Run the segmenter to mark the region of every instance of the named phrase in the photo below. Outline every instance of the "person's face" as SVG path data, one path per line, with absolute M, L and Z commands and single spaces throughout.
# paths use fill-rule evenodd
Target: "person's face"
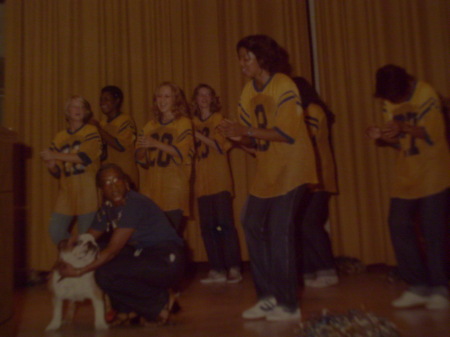
M 212 102 L 212 95 L 211 90 L 205 87 L 203 87 L 198 90 L 196 98 L 196 102 L 200 110 L 209 109 Z
M 76 121 L 83 122 L 84 117 L 86 116 L 87 112 L 82 102 L 81 102 L 77 100 L 72 100 L 67 109 L 67 116 L 69 121 Z
M 115 206 L 119 206 L 125 204 L 125 196 L 129 188 L 128 184 L 125 180 L 116 169 L 112 168 L 106 170 L 102 172 L 100 179 L 100 187 L 104 198 L 109 201 Z
M 158 89 L 158 90 L 156 94 L 156 104 L 160 112 L 164 115 L 166 115 L 172 112 L 173 106 L 175 101 L 175 97 L 173 92 L 172 91 L 171 87 L 167 86 L 163 86 Z
M 108 116 L 108 115 L 112 114 L 117 110 L 119 103 L 119 99 L 114 97 L 110 92 L 102 92 L 100 98 L 100 107 L 103 113 Z
M 242 71 L 244 75 L 250 78 L 253 78 L 260 74 L 262 70 L 258 63 L 258 62 L 255 55 L 250 51 L 243 47 L 239 49 L 238 54 L 239 61 L 241 68 Z

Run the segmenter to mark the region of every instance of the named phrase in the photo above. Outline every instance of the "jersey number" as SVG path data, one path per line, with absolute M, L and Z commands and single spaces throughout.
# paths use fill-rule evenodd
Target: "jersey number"
M 264 128 L 264 130 L 267 126 L 267 118 L 266 113 L 264 109 L 264 105 L 258 104 L 255 108 L 255 114 L 257 121 L 258 128 Z M 258 139 L 257 142 L 257 147 L 258 151 L 265 151 L 269 150 L 270 142 L 266 140 Z
M 198 151 L 198 159 L 204 159 L 208 157 L 209 155 L 209 146 L 203 143 L 203 142 L 199 140 L 197 141 L 196 142 L 196 147 Z M 207 127 L 205 127 L 200 131 L 205 137 L 209 137 L 210 131 L 211 130 Z
M 150 160 L 149 165 L 151 167 L 157 166 L 162 167 L 167 167 L 170 163 L 172 156 L 161 150 L 158 150 L 158 155 L 157 153 L 156 159 Z M 169 133 L 165 133 L 160 136 L 160 135 L 156 133 L 151 135 L 153 138 L 163 143 L 168 145 L 172 145 L 173 139 L 173 135 Z M 149 149 L 149 151 L 155 151 L 158 149 Z
M 72 175 L 76 175 L 81 174 L 85 172 L 85 167 L 84 165 L 79 163 L 63 162 L 63 167 L 65 176 L 68 177 Z M 62 147 L 60 152 L 69 154 L 72 153 L 78 153 L 80 148 L 80 141 L 76 141 L 71 145 L 68 144 Z

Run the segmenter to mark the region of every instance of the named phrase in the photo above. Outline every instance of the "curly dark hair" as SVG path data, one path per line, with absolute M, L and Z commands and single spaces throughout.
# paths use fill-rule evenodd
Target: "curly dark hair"
M 260 67 L 268 71 L 272 75 L 278 72 L 283 73 L 289 76 L 292 72 L 292 68 L 289 62 L 289 56 L 286 50 L 278 44 L 275 40 L 268 36 L 260 34 L 261 35 L 250 35 L 243 38 L 238 42 L 236 47 L 237 53 L 243 47 L 254 54 Z
M 191 100 L 191 113 L 195 116 L 200 117 L 200 111 L 196 100 L 200 89 L 205 88 L 209 90 L 211 94 L 212 100 L 210 106 L 210 112 L 213 113 L 218 112 L 221 110 L 221 106 L 219 98 L 214 90 L 210 85 L 202 83 L 197 85 L 193 92 Z

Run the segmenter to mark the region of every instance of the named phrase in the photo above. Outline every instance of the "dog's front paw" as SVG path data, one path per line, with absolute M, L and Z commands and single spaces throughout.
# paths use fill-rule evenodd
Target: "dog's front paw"
M 55 321 L 51 321 L 49 325 L 47 326 L 45 330 L 48 331 L 56 330 L 60 328 L 61 326 L 61 322 Z
M 109 325 L 104 321 L 102 322 L 96 322 L 95 325 L 95 329 L 98 330 L 104 330 L 109 329 Z

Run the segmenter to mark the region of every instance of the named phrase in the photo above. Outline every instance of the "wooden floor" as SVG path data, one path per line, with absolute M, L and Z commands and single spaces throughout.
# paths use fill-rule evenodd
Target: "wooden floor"
M 281 323 L 268 322 L 264 320 L 246 321 L 241 318 L 241 312 L 255 303 L 255 295 L 249 269 L 244 269 L 244 281 L 239 284 L 229 284 L 207 285 L 200 284 L 199 280 L 206 272 L 203 266 L 198 266 L 185 290 L 181 293 L 180 302 L 182 310 L 171 318 L 171 323 L 165 326 L 141 328 L 142 327 L 116 328 L 97 333 L 93 328 L 92 309 L 89 303 L 83 303 L 78 309 L 74 322 L 55 332 L 45 333 L 44 329 L 51 319 L 51 303 L 49 294 L 44 284 L 18 289 L 15 300 L 15 314 L 13 319 L 0 326 L 0 336 L 37 337 L 42 336 L 75 337 L 139 337 L 144 336 L 167 337 L 292 337 L 299 337 L 299 322 Z M 302 320 L 304 321 L 319 314 L 323 309 L 343 313 L 350 309 L 363 309 L 394 322 L 403 337 L 450 337 L 450 310 L 431 311 L 424 309 L 413 309 L 403 310 L 393 309 L 388 303 L 400 294 L 405 286 L 400 282 L 388 282 L 385 271 L 376 268 L 362 274 L 342 277 L 338 285 L 323 289 L 308 288 L 301 292 L 301 300 Z

